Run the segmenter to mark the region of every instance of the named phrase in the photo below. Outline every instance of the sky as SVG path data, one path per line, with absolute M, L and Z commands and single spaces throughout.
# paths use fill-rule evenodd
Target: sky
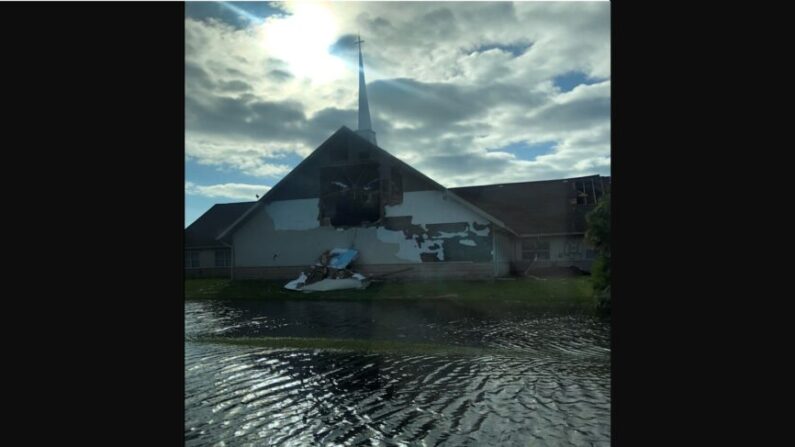
M 185 43 L 185 223 L 186 227 L 214 204 L 257 200 L 342 125 L 356 130 L 358 93 L 356 34 L 361 34 L 370 113 L 379 146 L 447 187 L 541 180 L 610 173 L 610 4 L 606 2 L 315 2 L 186 2 Z

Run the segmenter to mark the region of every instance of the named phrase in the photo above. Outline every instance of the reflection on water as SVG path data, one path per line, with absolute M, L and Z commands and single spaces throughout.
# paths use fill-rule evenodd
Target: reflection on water
M 546 314 L 517 305 L 462 307 L 450 302 L 417 303 L 409 302 L 284 301 L 280 302 L 186 302 L 186 445 L 501 445 L 610 445 L 610 391 L 609 326 L 590 317 Z M 201 343 L 192 340 L 201 335 L 354 338 L 432 342 L 455 345 L 501 348 L 498 355 L 466 356 L 375 354 L 313 350 L 252 348 Z

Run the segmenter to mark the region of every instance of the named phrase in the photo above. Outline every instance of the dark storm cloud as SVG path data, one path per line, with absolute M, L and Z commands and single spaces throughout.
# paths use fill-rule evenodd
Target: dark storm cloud
M 548 131 L 571 131 L 590 128 L 610 121 L 611 100 L 609 96 L 596 96 L 577 99 L 567 102 L 544 107 L 535 115 L 526 119 L 516 117 L 516 124 L 526 123 Z
M 330 136 L 334 132 L 344 125 L 354 130 L 358 114 L 356 110 L 347 110 L 335 108 L 326 108 L 316 113 L 306 124 L 306 132 L 302 140 L 312 148 L 316 147 Z
M 368 93 L 375 110 L 412 122 L 420 122 L 428 126 L 440 125 L 459 121 L 470 117 L 479 112 L 482 107 L 478 99 L 472 95 L 468 95 L 464 88 L 450 84 L 437 84 L 424 83 L 409 79 L 394 79 L 385 81 L 376 81 L 368 85 Z
M 357 34 L 347 34 L 342 36 L 333 44 L 329 48 L 329 53 L 345 58 L 350 57 L 355 51 L 358 47 L 356 43 L 358 39 Z
M 503 104 L 516 104 L 528 107 L 542 103 L 543 97 L 539 94 L 534 94 L 525 88 L 503 84 L 496 84 L 480 86 L 463 86 L 445 83 L 426 83 L 404 78 L 403 79 L 379 80 L 368 85 L 368 94 L 372 105 L 371 108 L 391 117 L 413 123 L 420 123 L 427 127 L 447 126 L 482 114 L 491 107 Z
M 247 101 L 241 98 L 211 97 L 209 101 L 199 101 L 189 95 L 186 99 L 186 129 L 205 133 L 229 134 L 264 140 L 270 139 L 282 141 L 299 137 L 306 121 L 301 105 L 294 102 Z
M 209 104 L 197 101 L 190 97 L 186 98 L 186 126 L 189 131 L 194 131 L 204 134 L 228 134 L 253 140 L 286 141 L 300 141 L 309 145 L 318 145 L 332 133 L 343 125 L 354 126 L 357 111 L 334 108 L 322 109 L 309 119 L 305 115 L 301 104 L 289 101 L 279 102 L 258 101 L 253 95 L 245 94 L 236 98 L 214 97 Z
M 275 81 L 279 82 L 283 82 L 293 78 L 293 75 L 286 71 L 278 69 L 268 71 L 268 78 Z
M 221 91 L 228 92 L 239 92 L 250 91 L 252 90 L 252 86 L 245 82 L 238 80 L 234 80 L 230 81 L 224 81 L 220 83 L 219 88 Z
M 207 90 L 211 90 L 215 87 L 215 83 L 210 77 L 206 70 L 205 70 L 200 66 L 194 63 L 186 62 L 185 67 L 185 80 L 188 88 L 196 87 L 200 87 Z
M 417 25 L 424 28 L 425 34 L 429 39 L 437 38 L 438 39 L 446 39 L 454 36 L 458 33 L 459 27 L 454 15 L 448 8 L 442 8 L 430 12 L 420 17 Z
M 477 170 L 485 170 L 493 172 L 498 172 L 509 164 L 505 159 L 493 158 L 488 158 L 480 154 L 470 153 L 460 153 L 456 154 L 447 154 L 433 155 L 423 158 L 419 165 L 437 172 L 448 173 L 463 172 Z
M 517 23 L 516 11 L 512 2 L 492 2 L 490 3 L 473 3 L 471 7 L 461 8 L 458 12 L 460 20 L 472 23 L 499 23 L 504 27 L 515 26 Z

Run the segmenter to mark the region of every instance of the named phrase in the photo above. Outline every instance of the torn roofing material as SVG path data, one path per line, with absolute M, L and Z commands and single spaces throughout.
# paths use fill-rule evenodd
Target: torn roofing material
M 185 248 L 216 247 L 226 247 L 217 240 L 218 235 L 256 203 L 254 202 L 242 202 L 240 203 L 216 204 L 185 229 Z
M 316 162 L 323 154 L 341 147 L 347 147 L 353 152 L 359 152 L 368 149 L 388 159 L 394 164 L 415 176 L 425 186 L 420 190 L 435 190 L 444 191 L 448 196 L 502 228 L 512 232 L 504 222 L 463 198 L 378 146 L 345 126 L 342 126 L 274 186 L 251 207 L 231 223 L 216 238 L 220 240 L 226 237 L 251 216 L 254 211 L 264 204 L 276 200 L 284 200 L 285 190 L 298 189 L 319 180 L 312 176 L 307 176 L 305 171 Z M 317 197 L 317 193 L 308 195 Z
M 500 219 L 521 236 L 563 234 L 584 234 L 587 228 L 586 215 L 593 209 L 594 205 L 578 205 L 576 185 L 582 181 L 591 182 L 603 193 L 609 190 L 611 178 L 596 175 L 583 177 L 555 180 L 450 188 L 451 191 Z

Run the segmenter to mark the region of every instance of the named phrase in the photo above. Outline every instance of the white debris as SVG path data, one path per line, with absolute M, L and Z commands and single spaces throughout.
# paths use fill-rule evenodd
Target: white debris
M 468 246 L 476 246 L 476 242 L 470 239 L 463 239 L 459 240 L 459 242 L 460 244 Z
M 302 271 L 298 279 L 291 281 L 284 286 L 286 289 L 293 290 L 301 290 L 301 288 L 306 281 L 307 277 L 306 276 Z

